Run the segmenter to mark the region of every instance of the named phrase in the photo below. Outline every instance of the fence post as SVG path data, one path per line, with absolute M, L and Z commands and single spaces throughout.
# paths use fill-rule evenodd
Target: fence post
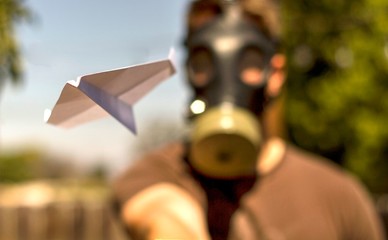
M 102 240 L 104 235 L 104 223 L 103 219 L 104 215 L 104 207 L 102 203 L 98 202 L 84 202 L 83 201 L 82 206 L 84 213 L 84 221 L 83 228 L 84 226 L 83 236 L 84 236 L 83 240 Z
M 47 207 L 45 206 L 40 206 L 38 207 L 26 207 L 20 208 L 23 214 L 20 218 L 21 221 L 24 216 L 25 225 L 23 229 L 19 229 L 19 233 L 23 232 L 24 237 L 21 239 L 36 240 L 43 240 L 47 239 L 48 221 L 47 211 Z
M 16 207 L 10 206 L 0 206 L 0 240 L 17 240 L 18 238 L 18 212 Z

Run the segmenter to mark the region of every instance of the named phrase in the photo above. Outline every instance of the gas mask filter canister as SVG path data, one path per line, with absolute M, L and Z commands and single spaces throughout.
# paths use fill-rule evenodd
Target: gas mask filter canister
M 274 44 L 255 26 L 242 17 L 239 5 L 235 4 L 227 4 L 223 13 L 191 35 L 186 42 L 189 52 L 187 67 L 189 81 L 194 90 L 194 98 L 190 107 L 193 117 L 189 161 L 195 169 L 205 175 L 217 178 L 233 178 L 255 174 L 256 163 L 262 140 L 262 135 L 258 116 L 260 116 L 266 99 L 264 91 L 266 85 L 270 59 L 274 55 L 275 49 Z
M 260 128 L 257 119 L 248 111 L 244 109 L 235 107 L 228 104 L 223 104 L 222 106 L 209 109 L 206 113 L 198 117 L 195 121 L 192 133 L 192 139 L 190 157 L 192 165 L 198 170 L 207 175 L 220 178 L 231 178 L 243 175 L 253 174 L 254 169 L 253 165 L 256 159 L 261 140 Z

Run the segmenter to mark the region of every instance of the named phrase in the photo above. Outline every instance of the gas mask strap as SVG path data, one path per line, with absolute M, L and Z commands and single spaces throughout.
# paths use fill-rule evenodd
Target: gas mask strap
M 220 2 L 219 0 L 220 4 L 222 7 L 224 11 L 224 12 L 231 8 L 231 7 L 234 8 L 232 7 L 236 8 L 234 7 L 239 6 L 239 1 L 237 0 L 220 0 Z
M 226 5 L 229 4 L 237 4 L 238 2 L 238 0 L 220 0 L 221 3 Z

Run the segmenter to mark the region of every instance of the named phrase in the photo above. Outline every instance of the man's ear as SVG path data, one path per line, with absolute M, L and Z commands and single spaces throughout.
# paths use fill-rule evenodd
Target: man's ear
M 286 78 L 285 68 L 286 60 L 285 55 L 281 54 L 276 54 L 272 57 L 271 62 L 271 66 L 272 70 L 269 77 L 267 89 L 267 93 L 269 97 L 276 97 L 280 94 L 281 90 Z

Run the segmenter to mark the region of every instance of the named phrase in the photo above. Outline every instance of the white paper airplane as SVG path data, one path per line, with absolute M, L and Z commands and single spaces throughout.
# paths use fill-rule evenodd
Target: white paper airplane
M 65 85 L 52 111 L 48 109 L 45 110 L 44 116 L 44 120 L 48 123 L 62 127 L 68 128 L 107 116 L 110 114 L 135 134 L 136 134 L 136 128 L 133 111 L 133 105 L 159 83 L 174 74 L 176 70 L 174 65 L 173 56 L 173 51 L 171 51 L 168 59 L 107 71 L 82 76 L 78 77 L 76 81 L 68 81 Z

